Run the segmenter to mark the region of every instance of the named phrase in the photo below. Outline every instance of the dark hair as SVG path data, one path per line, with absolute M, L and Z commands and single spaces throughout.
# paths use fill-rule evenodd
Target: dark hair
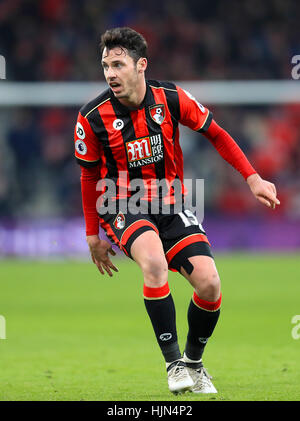
M 115 28 L 107 30 L 101 37 L 100 48 L 102 54 L 105 47 L 109 50 L 118 47 L 125 48 L 136 63 L 140 57 L 147 57 L 147 51 L 148 47 L 146 41 L 142 35 L 134 30 L 128 27 L 122 27 L 120 28 Z

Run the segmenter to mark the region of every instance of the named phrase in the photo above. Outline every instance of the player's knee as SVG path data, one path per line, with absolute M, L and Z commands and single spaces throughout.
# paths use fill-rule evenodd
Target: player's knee
M 208 273 L 205 273 L 197 276 L 197 279 L 195 287 L 196 293 L 199 297 L 205 300 L 215 302 L 213 301 L 219 300 L 218 299 L 220 295 L 220 280 L 219 276 L 217 272 L 212 272 Z
M 165 284 L 167 280 L 168 274 L 168 267 L 167 262 L 164 256 L 158 255 L 152 253 L 148 253 L 143 259 L 141 263 L 141 268 L 143 272 L 145 284 L 150 287 L 159 287 Z

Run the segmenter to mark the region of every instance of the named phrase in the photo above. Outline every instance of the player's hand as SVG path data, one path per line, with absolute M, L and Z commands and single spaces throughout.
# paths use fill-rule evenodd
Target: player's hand
M 96 265 L 101 274 L 104 275 L 106 271 L 110 277 L 113 276 L 111 269 L 116 272 L 119 270 L 114 266 L 109 257 L 109 252 L 112 256 L 116 255 L 115 251 L 113 250 L 111 246 L 108 242 L 104 240 L 100 240 L 98 236 L 94 235 L 92 236 L 87 236 L 87 242 L 89 246 L 90 251 L 92 260 Z
M 274 184 L 263 179 L 257 174 L 252 174 L 247 178 L 247 182 L 253 194 L 257 199 L 259 201 L 263 204 L 270 208 L 275 209 L 276 205 L 280 205 L 280 201 L 278 200 L 277 195 L 276 188 Z

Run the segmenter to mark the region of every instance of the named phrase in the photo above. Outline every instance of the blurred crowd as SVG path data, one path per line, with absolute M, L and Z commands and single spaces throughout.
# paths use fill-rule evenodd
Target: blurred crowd
M 143 34 L 148 41 L 150 63 L 149 74 L 150 78 L 180 80 L 219 79 L 271 79 L 290 78 L 290 58 L 299 53 L 300 25 L 300 3 L 294 0 L 271 0 L 267 1 L 255 0 L 218 0 L 214 1 L 200 0 L 153 0 L 146 2 L 135 0 L 0 0 L 0 53 L 7 58 L 7 72 L 11 80 L 23 81 L 46 80 L 95 80 L 102 79 L 98 46 L 101 34 L 108 28 L 119 26 L 130 26 Z
M 143 2 L 136 0 L 0 0 L 0 54 L 5 55 L 9 81 L 89 81 L 102 80 L 98 46 L 101 35 L 106 29 L 117 26 L 129 26 L 144 34 L 149 44 L 149 69 L 147 77 L 163 80 L 291 79 L 291 56 L 300 53 L 300 3 L 292 0 L 272 0 L 265 2 L 258 0 L 236 0 L 218 1 L 194 0 L 184 1 L 174 0 Z M 73 130 L 79 108 L 27 108 L 0 108 L 0 218 L 70 217 L 81 215 L 80 171 L 73 157 Z M 245 152 L 259 173 L 277 184 L 282 205 L 274 216 L 300 217 L 300 105 L 262 107 L 226 106 L 212 108 L 216 121 L 231 134 Z M 201 135 L 182 129 L 182 145 L 185 158 L 186 178 L 205 178 L 205 205 L 208 213 L 221 212 L 232 215 L 245 215 L 249 214 L 270 215 L 263 207 L 258 205 L 249 193 L 247 185 L 219 156 L 207 140 Z

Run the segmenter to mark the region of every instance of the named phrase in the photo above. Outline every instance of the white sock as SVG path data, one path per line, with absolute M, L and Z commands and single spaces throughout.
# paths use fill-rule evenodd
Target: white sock
M 202 358 L 199 360 L 193 360 L 187 357 L 185 353 L 183 355 L 183 361 L 187 363 L 198 363 L 202 362 Z
M 168 367 L 176 361 L 176 362 L 179 361 L 184 361 L 183 358 L 180 358 L 180 359 L 170 362 L 166 362 L 166 367 L 168 370 Z

